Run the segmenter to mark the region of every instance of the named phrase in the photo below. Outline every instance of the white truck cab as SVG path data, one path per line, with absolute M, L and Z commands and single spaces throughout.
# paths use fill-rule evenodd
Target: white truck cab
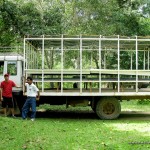
M 4 79 L 4 74 L 9 73 L 10 75 L 10 80 L 14 81 L 18 87 L 19 86 L 22 87 L 22 83 L 23 69 L 23 57 L 21 55 L 8 53 L 1 53 L 0 56 L 0 81 L 1 83 Z M 14 91 L 16 95 L 17 94 L 21 91 L 22 91 L 22 88 L 13 88 L 13 93 Z

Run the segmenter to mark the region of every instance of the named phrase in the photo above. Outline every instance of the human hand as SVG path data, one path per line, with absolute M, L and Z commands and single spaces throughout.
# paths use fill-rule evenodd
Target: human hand
M 39 101 L 40 97 L 38 96 L 37 95 L 36 100 Z

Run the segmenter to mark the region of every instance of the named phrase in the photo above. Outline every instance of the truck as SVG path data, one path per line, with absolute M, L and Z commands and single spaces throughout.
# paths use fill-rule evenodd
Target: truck
M 6 48 L 0 48 L 4 50 L 0 54 L 0 81 L 2 81 L 5 73 L 10 73 L 10 78 L 18 85 L 23 87 L 19 89 L 13 89 L 13 98 L 21 112 L 21 110 L 26 98 L 26 90 L 24 87 L 24 82 L 29 75 L 33 78 L 34 84 L 36 84 L 40 91 L 40 99 L 38 102 L 38 106 L 42 104 L 59 105 L 66 105 L 66 108 L 80 106 L 90 106 L 100 119 L 114 119 L 118 118 L 121 112 L 121 101 L 125 100 L 146 99 L 150 99 L 150 90 L 149 86 L 150 76 L 150 37 L 140 37 L 136 36 L 132 37 L 118 36 L 86 35 L 43 35 L 39 36 L 26 36 L 23 40 L 23 46 L 6 54 Z M 13 53 L 20 49 L 22 49 L 21 53 Z

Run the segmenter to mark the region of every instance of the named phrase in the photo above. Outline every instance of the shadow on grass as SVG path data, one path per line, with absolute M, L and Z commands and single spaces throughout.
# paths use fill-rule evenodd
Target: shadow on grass
M 56 109 L 52 110 L 41 110 L 37 111 L 36 116 L 36 118 L 59 118 L 76 119 L 99 119 L 99 117 L 91 110 L 69 110 L 63 109 L 65 110 L 59 110 Z M 136 111 L 122 111 L 119 117 L 118 116 L 118 120 L 150 120 L 150 112 Z M 2 109 L 0 112 L 0 116 L 3 116 Z M 17 114 L 16 115 L 17 117 L 21 117 L 21 115 Z M 29 111 L 29 115 L 30 117 L 30 113 Z
M 125 111 L 121 112 L 119 119 L 123 119 L 122 120 L 124 119 L 129 120 L 150 120 L 150 112 L 136 111 Z
M 99 119 L 97 115 L 92 111 L 66 111 L 60 110 L 62 111 L 56 110 L 49 110 L 45 111 L 38 111 L 36 116 L 38 117 L 36 118 L 60 118 L 77 119 Z M 134 112 L 136 111 L 132 112 L 126 111 L 125 112 L 121 112 L 121 113 L 118 119 L 121 120 L 150 120 L 150 111 L 149 113 L 147 112 Z
M 47 110 L 45 111 L 38 111 L 36 116 L 38 117 L 36 118 L 61 118 L 76 119 L 98 119 L 97 115 L 93 112 L 91 110 L 90 112 L 86 111 L 70 111 L 60 110 L 62 111 L 56 110 Z

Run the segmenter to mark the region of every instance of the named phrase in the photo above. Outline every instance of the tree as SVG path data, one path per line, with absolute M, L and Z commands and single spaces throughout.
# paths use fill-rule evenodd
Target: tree
M 116 31 L 118 32 L 116 33 L 122 33 L 120 34 L 130 36 L 135 35 L 150 35 L 150 31 L 149 28 L 150 24 L 149 20 L 150 12 L 149 5 L 150 7 L 150 1 L 146 0 L 127 0 L 121 1 L 123 0 L 117 0 L 119 7 L 119 11 L 118 15 L 115 20 L 118 22 L 118 27 Z
M 7 44 L 15 41 L 13 40 L 17 38 L 22 38 L 26 35 L 34 35 L 49 34 L 47 35 L 54 34 L 60 34 L 61 32 L 61 12 L 59 8 L 55 7 L 47 7 L 47 5 L 43 3 L 43 7 L 45 7 L 48 9 L 42 9 L 44 10 L 38 9 L 36 2 L 35 4 L 35 1 L 29 1 L 25 2 L 22 0 L 14 1 L 16 2 L 9 0 L 3 0 L 0 4 L 0 10 L 1 14 L 0 18 L 2 23 L 1 22 L 0 27 L 2 31 L 1 33 L 2 33 L 6 32 L 8 35 L 12 35 L 11 41 L 7 38 L 8 39 L 6 40 L 11 42 L 4 43 Z
M 126 36 L 145 35 L 143 36 L 150 35 L 150 1 L 148 0 L 86 0 L 37 0 L 0 0 L 0 45 L 4 46 L 8 46 L 27 35 L 54 35 L 63 34 L 78 35 L 82 34 L 93 35 L 118 35 Z M 92 55 L 94 61 L 98 69 L 98 60 L 96 59 L 98 54 L 94 51 Z M 35 47 L 39 47 L 39 43 L 35 42 L 31 42 Z M 53 53 L 46 55 L 52 58 Z

